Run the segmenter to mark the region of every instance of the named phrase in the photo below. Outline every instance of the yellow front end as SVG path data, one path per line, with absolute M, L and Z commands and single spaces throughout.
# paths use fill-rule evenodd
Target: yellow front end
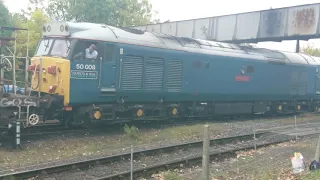
M 64 106 L 68 106 L 70 97 L 70 60 L 54 57 L 47 57 L 34 57 L 31 59 L 31 63 L 28 70 L 32 73 L 31 85 L 32 91 L 38 91 L 49 94 L 54 94 L 58 95 L 63 96 L 64 102 Z

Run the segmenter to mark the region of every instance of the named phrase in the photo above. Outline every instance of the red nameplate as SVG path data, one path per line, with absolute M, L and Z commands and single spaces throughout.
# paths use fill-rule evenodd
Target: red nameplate
M 236 76 L 235 79 L 236 81 L 245 82 L 249 81 L 249 76 Z

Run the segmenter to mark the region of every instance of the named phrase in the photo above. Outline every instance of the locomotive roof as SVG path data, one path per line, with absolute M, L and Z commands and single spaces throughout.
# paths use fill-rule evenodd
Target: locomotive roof
M 102 24 L 86 23 L 80 23 L 61 22 L 57 23 L 49 23 L 44 26 L 44 36 L 51 36 L 47 30 L 45 33 L 45 27 L 51 26 L 53 30 L 53 35 L 69 36 L 71 38 L 84 39 L 100 41 L 118 42 L 119 43 L 130 44 L 160 48 L 192 52 L 216 55 L 237 57 L 260 60 L 269 60 L 282 63 L 309 64 L 320 64 L 320 58 L 313 57 L 305 54 L 272 50 L 260 48 L 255 48 L 226 43 L 195 39 L 183 37 L 179 37 L 163 34 L 143 31 L 129 28 L 117 27 Z M 62 32 L 61 27 L 64 26 L 67 32 Z M 56 31 L 60 28 L 60 32 Z

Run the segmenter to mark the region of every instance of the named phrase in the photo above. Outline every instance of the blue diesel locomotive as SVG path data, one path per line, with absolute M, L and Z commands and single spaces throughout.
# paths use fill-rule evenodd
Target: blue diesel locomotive
M 37 51 L 31 62 L 29 69 L 33 74 L 32 81 L 32 90 L 40 96 L 42 100 L 48 102 L 43 110 L 37 113 L 44 113 L 44 119 L 58 119 L 65 123 L 72 123 L 81 124 L 94 121 L 119 122 L 133 120 L 142 120 L 213 116 L 264 113 L 280 113 L 306 111 L 317 111 L 319 106 L 320 79 L 318 70 L 320 63 L 319 59 L 303 54 L 240 46 L 232 44 L 187 38 L 147 32 L 126 28 L 115 27 L 101 24 L 59 22 L 44 24 L 43 29 L 43 36 L 39 43 Z

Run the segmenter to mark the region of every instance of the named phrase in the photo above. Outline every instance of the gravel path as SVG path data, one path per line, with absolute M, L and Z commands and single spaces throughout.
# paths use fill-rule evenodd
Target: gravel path
M 139 140 L 132 140 L 125 135 L 101 136 L 92 137 L 74 138 L 70 139 L 62 137 L 58 139 L 47 142 L 30 142 L 22 152 L 14 152 L 0 151 L 0 168 L 6 169 L 0 173 L 1 174 L 21 170 L 25 170 L 50 166 L 95 158 L 127 152 L 131 152 L 128 146 L 132 144 L 135 145 L 135 150 L 139 150 L 152 148 L 171 145 L 178 143 L 193 141 L 202 139 L 203 131 L 203 125 L 198 125 L 173 127 L 159 130 L 140 130 L 139 134 Z M 261 129 L 281 126 L 282 125 L 294 124 L 294 120 L 289 118 L 284 119 L 266 120 L 257 120 L 221 123 L 210 123 L 210 138 L 218 138 L 252 133 L 253 129 Z M 313 121 L 317 121 L 317 117 L 307 117 L 298 119 L 299 124 Z M 153 159 L 148 159 L 144 162 L 136 162 L 139 164 L 150 164 Z M 79 176 L 88 175 L 88 173 L 83 173 L 77 172 Z M 31 167 L 30 164 L 36 164 Z

